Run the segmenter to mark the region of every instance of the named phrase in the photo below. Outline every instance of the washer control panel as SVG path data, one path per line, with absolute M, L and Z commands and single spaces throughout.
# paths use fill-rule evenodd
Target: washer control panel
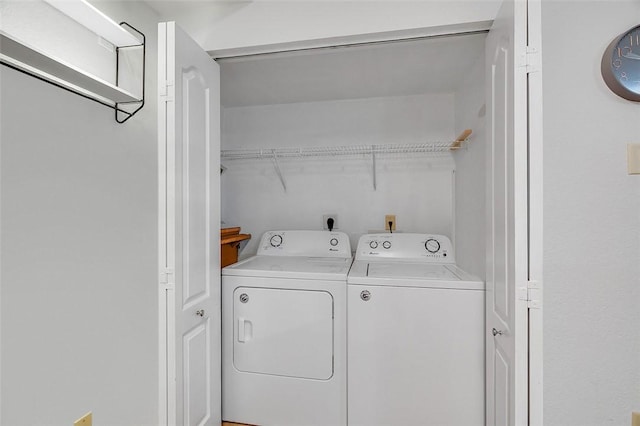
M 316 231 L 292 230 L 281 230 L 279 231 L 268 231 L 262 236 L 257 255 L 288 256 L 325 257 L 340 257 L 351 258 L 351 248 L 348 236 L 342 232 Z
M 360 238 L 356 252 L 356 260 L 367 260 L 378 259 L 401 260 L 437 263 L 455 263 L 453 248 L 450 239 L 444 235 L 430 234 L 402 233 L 384 233 L 380 234 L 368 234 L 364 235 Z

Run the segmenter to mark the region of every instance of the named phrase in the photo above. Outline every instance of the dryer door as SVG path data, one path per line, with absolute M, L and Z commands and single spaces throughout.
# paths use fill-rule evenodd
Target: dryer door
M 326 380 L 333 376 L 333 298 L 330 293 L 323 291 L 239 287 L 234 290 L 234 334 L 233 355 L 234 367 L 240 371 L 291 377 Z

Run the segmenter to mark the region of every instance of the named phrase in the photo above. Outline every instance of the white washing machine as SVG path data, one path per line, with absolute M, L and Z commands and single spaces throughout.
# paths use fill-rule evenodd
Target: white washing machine
M 256 256 L 222 269 L 222 382 L 222 418 L 227 421 L 260 425 L 333 425 L 345 425 L 347 420 L 346 399 L 346 281 L 352 258 L 348 236 L 340 232 L 318 231 L 270 231 L 263 235 Z
M 348 278 L 348 425 L 361 426 L 404 424 L 438 426 L 484 425 L 484 305 L 485 295 L 483 282 L 467 274 L 456 266 L 451 242 L 446 236 L 398 233 L 365 235 L 360 238 L 356 252 L 356 257 Z

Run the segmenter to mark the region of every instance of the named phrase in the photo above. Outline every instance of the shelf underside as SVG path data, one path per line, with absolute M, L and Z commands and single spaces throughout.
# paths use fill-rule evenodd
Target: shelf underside
M 142 99 L 110 83 L 83 71 L 63 61 L 47 55 L 37 49 L 18 41 L 0 30 L 0 61 L 28 73 L 68 87 L 73 90 L 80 90 L 115 103 L 125 103 L 138 102 Z

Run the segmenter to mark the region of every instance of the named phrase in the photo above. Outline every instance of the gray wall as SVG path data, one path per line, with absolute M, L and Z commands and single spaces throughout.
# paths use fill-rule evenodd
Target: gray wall
M 631 410 L 640 411 L 640 245 L 640 176 L 626 175 L 626 143 L 640 143 L 640 104 L 626 101 L 616 96 L 605 87 L 599 72 L 601 56 L 608 43 L 618 34 L 639 23 L 640 2 L 636 1 L 582 2 L 543 2 L 544 135 L 544 281 L 544 410 L 545 426 L 588 425 L 629 425 Z
M 115 124 L 112 110 L 5 67 L 0 67 L 1 230 L 2 278 L 0 298 L 1 350 L 1 424 L 9 426 L 31 425 L 68 425 L 88 411 L 93 411 L 96 425 L 157 425 L 158 396 L 157 301 L 157 247 L 156 46 L 157 31 L 155 13 L 139 3 L 104 2 L 100 7 L 115 20 L 126 20 L 146 33 L 148 43 L 147 104 L 139 114 L 124 125 Z

